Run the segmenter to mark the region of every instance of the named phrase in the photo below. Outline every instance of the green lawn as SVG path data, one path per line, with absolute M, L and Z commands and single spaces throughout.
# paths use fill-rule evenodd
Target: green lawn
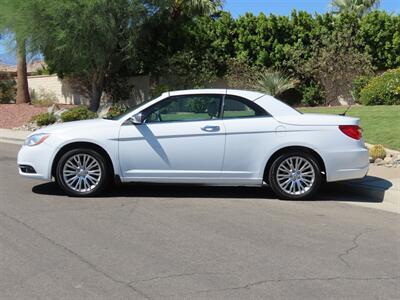
M 355 106 L 351 108 L 347 114 L 349 116 L 359 117 L 361 120 L 361 125 L 363 129 L 363 134 L 366 142 L 373 144 L 381 144 L 390 149 L 400 150 L 400 105 L 386 106 Z M 337 114 L 342 113 L 347 107 L 317 107 L 315 108 L 300 108 L 299 110 L 306 113 L 314 113 Z

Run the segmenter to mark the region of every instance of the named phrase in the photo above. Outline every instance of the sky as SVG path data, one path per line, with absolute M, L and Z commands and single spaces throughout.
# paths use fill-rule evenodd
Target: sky
M 329 11 L 331 1 L 327 0 L 225 0 L 224 10 L 229 11 L 235 17 L 242 15 L 249 11 L 256 15 L 262 12 L 267 15 L 271 13 L 279 15 L 288 15 L 293 9 L 300 10 L 304 10 L 314 14 L 314 12 L 323 13 Z M 388 12 L 391 13 L 391 12 L 399 14 L 400 12 L 400 0 L 382 0 L 379 8 Z
M 235 17 L 243 15 L 247 12 L 251 12 L 256 15 L 262 12 L 267 15 L 271 13 L 279 15 L 288 15 L 293 9 L 300 10 L 304 10 L 314 14 L 314 12 L 323 13 L 330 10 L 330 5 L 329 7 L 330 0 L 225 0 L 224 10 L 229 11 Z M 400 14 L 400 0 L 382 0 L 379 8 L 390 13 Z M 15 56 L 10 49 L 0 42 L 0 63 L 15 64 Z

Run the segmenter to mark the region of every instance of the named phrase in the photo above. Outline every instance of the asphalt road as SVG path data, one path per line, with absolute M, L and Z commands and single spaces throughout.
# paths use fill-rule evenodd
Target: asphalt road
M 135 185 L 125 186 L 100 198 L 79 199 L 65 197 L 54 184 L 20 178 L 16 169 L 17 145 L 0 144 L 0 299 L 318 299 L 400 299 L 400 215 L 388 212 L 346 204 L 340 201 L 375 201 L 358 197 L 339 185 L 328 186 L 316 201 L 278 201 L 268 189 L 254 188 L 224 188 Z

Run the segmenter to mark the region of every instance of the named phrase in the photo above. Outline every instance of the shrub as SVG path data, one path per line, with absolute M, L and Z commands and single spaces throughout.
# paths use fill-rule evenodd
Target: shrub
M 107 114 L 106 118 L 111 119 L 120 115 L 126 111 L 127 111 L 129 107 L 127 105 L 121 104 L 113 104 L 110 108 Z
M 75 107 L 69 110 L 62 113 L 61 116 L 61 120 L 64 122 L 74 121 L 81 120 L 92 119 L 97 118 L 97 114 L 91 111 L 85 106 L 81 106 Z
M 360 93 L 363 88 L 369 83 L 372 77 L 371 76 L 363 75 L 365 76 L 360 76 L 356 78 L 353 82 L 351 92 L 353 99 L 356 103 L 360 103 Z
M 246 62 L 236 59 L 229 59 L 227 62 L 227 70 L 224 79 L 229 87 L 235 89 L 245 89 L 249 90 L 254 89 L 254 85 L 259 78 L 260 69 L 256 67 L 250 65 Z
M 322 88 L 318 83 L 312 82 L 308 85 L 303 87 L 302 90 L 303 97 L 302 98 L 302 104 L 308 106 L 315 106 L 323 104 L 325 101 L 324 93 Z
M 16 84 L 15 80 L 11 79 L 6 79 L 8 80 L 0 80 L 0 102 L 1 104 L 14 103 L 16 95 Z
M 53 113 L 42 113 L 35 116 L 34 116 L 32 120 L 35 121 L 38 126 L 46 126 L 55 123 L 57 119 L 56 118 Z
M 365 105 L 400 105 L 400 68 L 396 69 L 387 71 L 381 75 L 375 77 L 371 79 L 369 83 L 361 90 L 360 95 L 361 102 Z
M 46 66 L 42 64 L 42 67 L 36 71 L 36 75 L 51 75 L 50 69 Z
M 386 157 L 386 153 L 385 148 L 381 145 L 373 145 L 369 150 L 369 155 L 373 160 L 374 161 L 379 158 L 382 159 L 384 159 Z

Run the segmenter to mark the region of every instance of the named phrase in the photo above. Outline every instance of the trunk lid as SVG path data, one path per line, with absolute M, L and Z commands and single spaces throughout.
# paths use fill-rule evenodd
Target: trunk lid
M 327 126 L 350 125 L 359 125 L 361 119 L 352 117 L 337 115 L 319 114 L 315 114 L 312 113 L 308 114 L 304 114 L 292 116 L 274 116 L 276 120 L 281 123 L 290 125 L 311 126 Z

